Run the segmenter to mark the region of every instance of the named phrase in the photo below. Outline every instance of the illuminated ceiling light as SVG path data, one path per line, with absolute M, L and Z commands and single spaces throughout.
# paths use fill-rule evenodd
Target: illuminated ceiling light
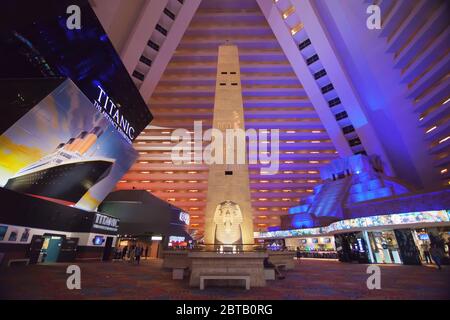
M 167 180 L 163 182 L 167 183 L 172 183 L 175 181 L 171 180 Z
M 426 131 L 427 134 L 431 132 L 437 128 L 437 126 L 434 126 L 432 127 Z
M 267 224 L 258 224 L 258 226 L 263 227 L 267 226 L 265 225 Z
M 291 174 L 294 172 L 292 171 L 283 171 L 284 174 Z
M 296 142 L 294 141 L 290 141 L 292 140 L 284 142 L 287 144 L 292 144 Z
M 162 144 L 169 144 L 172 142 L 168 141 L 163 141 Z
M 200 209 L 197 207 L 192 207 L 188 209 L 191 210 L 195 210 L 193 211 L 198 210 Z
M 148 174 L 150 172 L 148 171 L 142 171 L 141 174 Z
M 309 174 L 316 174 L 319 172 L 315 171 L 308 171 Z
M 176 201 L 176 199 L 174 198 L 168 198 L 167 201 Z
M 139 141 L 139 142 L 136 143 L 138 144 L 146 144 L 146 142 Z
M 147 152 L 139 152 L 139 154 L 143 155 L 147 154 Z
M 291 183 L 294 181 L 290 180 L 283 180 L 284 183 Z
M 282 198 L 282 201 L 289 201 L 292 199 L 288 198 Z
M 315 183 L 318 181 L 316 180 L 307 180 L 308 183 Z
M 265 144 L 269 144 L 269 141 L 261 141 L 261 143 Z
M 143 180 L 140 182 L 145 183 L 150 183 L 150 181 L 148 180 Z
M 146 161 L 139 161 L 139 163 L 143 164 L 147 164 L 150 162 Z
M 170 190 L 166 190 L 166 192 L 172 193 L 176 191 L 173 189 L 168 189 Z
M 264 215 L 260 215 L 260 216 L 257 217 L 261 219 L 265 219 L 268 217 Z
M 189 226 L 194 227 L 199 226 L 199 224 L 192 224 Z
M 258 198 L 259 201 L 267 201 L 267 198 Z
M 195 180 L 189 180 L 188 183 L 196 183 L 199 181 Z
M 290 16 L 294 11 L 295 13 L 295 8 L 296 7 L 292 6 L 290 7 L 285 11 L 284 12 L 282 15 L 283 19 L 285 19 Z
M 165 134 L 170 134 L 170 131 L 163 131 L 160 133 Z
M 314 164 L 316 164 L 320 162 L 315 160 L 314 160 L 310 160 L 309 163 Z
M 449 172 L 448 171 L 448 169 L 446 168 L 444 169 L 443 169 L 439 172 L 442 174 Z
M 285 152 L 285 154 L 294 154 L 294 152 L 292 151 L 289 151 Z
M 270 181 L 266 180 L 260 180 L 260 183 L 267 183 Z
M 152 190 L 150 189 L 145 190 L 148 192 L 152 192 Z
M 294 26 L 291 30 L 291 35 L 294 36 L 298 31 L 302 30 L 304 26 L 303 23 L 298 23 L 298 24 Z
M 424 116 L 421 116 L 419 119 L 419 121 L 422 121 L 424 118 Z
M 450 100 L 450 97 L 441 104 L 443 105 L 447 104 Z
M 270 190 L 264 189 L 260 189 L 259 192 L 265 193 L 263 192 L 267 192 Z
M 316 133 L 321 133 L 321 131 L 319 130 L 313 130 L 312 133 L 318 134 Z
M 314 140 L 312 141 L 311 142 L 311 143 L 315 143 L 316 144 L 322 142 L 318 140 Z
M 172 161 L 164 161 L 165 164 L 172 164 Z
M 188 190 L 188 192 L 195 193 L 199 191 L 196 189 L 190 189 L 192 190 Z
M 450 136 L 448 136 L 444 138 L 439 141 L 439 145 L 440 144 L 448 140 L 449 138 L 450 140 Z
M 285 132 L 291 134 L 297 133 L 296 132 L 295 130 L 289 130 Z
M 195 219 L 200 217 L 197 215 L 191 215 L 190 217 Z
M 188 171 L 188 174 L 195 174 L 198 172 L 196 171 Z
M 317 151 L 310 151 L 310 154 L 319 154 L 319 152 Z
M 119 183 L 126 183 L 128 181 L 126 180 L 120 180 Z
M 199 199 L 195 198 L 190 198 L 189 201 L 196 201 Z
M 309 193 L 313 192 L 313 189 L 307 189 L 306 192 L 310 192 Z
M 281 190 L 286 193 L 291 192 L 293 191 L 290 189 L 283 189 L 285 190 Z
M 163 173 L 168 174 L 173 174 L 173 171 L 166 171 Z
M 261 207 L 259 208 L 258 209 L 258 210 L 263 211 L 265 211 L 269 209 L 265 207 Z
M 284 161 L 285 164 L 292 164 L 295 162 L 293 161 L 289 161 L 291 160 L 287 161 Z

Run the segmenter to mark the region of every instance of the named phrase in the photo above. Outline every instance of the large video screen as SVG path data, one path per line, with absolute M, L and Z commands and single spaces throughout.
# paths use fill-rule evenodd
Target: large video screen
M 28 1 L 4 0 L 0 2 L 0 11 L 2 15 L 0 31 L 0 50 L 2 59 L 0 59 L 0 78 L 7 79 L 15 79 L 70 78 L 92 103 L 98 103 L 103 106 L 106 116 L 116 123 L 118 129 L 131 143 L 152 119 L 152 115 L 107 35 L 87 0 Z M 66 9 L 73 4 L 80 6 L 82 26 L 80 29 L 68 29 L 66 23 L 68 16 Z M 100 94 L 103 89 L 105 94 Z
M 76 206 L 83 209 L 94 210 L 134 162 L 138 154 L 118 130 L 92 103 L 71 80 L 67 79 L 30 110 L 0 136 L 0 186 L 15 191 L 68 205 Z

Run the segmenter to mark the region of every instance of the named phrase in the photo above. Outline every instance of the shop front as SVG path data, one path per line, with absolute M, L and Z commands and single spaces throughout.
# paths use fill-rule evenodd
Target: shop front
M 301 229 L 256 232 L 254 237 L 261 241 L 284 239 L 288 247 L 299 248 L 303 251 L 312 252 L 323 249 L 327 250 L 331 248 L 325 242 L 328 237 L 334 238 L 334 245 L 338 259 L 342 262 L 374 263 L 381 264 L 396 264 L 419 265 L 425 261 L 425 251 L 434 245 L 441 249 L 445 256 L 441 263 L 446 264 L 450 262 L 449 254 L 450 238 L 450 210 L 433 210 L 373 216 L 342 220 L 324 227 Z
M 337 259 L 337 255 L 335 245 L 335 240 L 333 236 L 320 236 L 316 237 L 311 237 L 289 238 L 285 238 L 286 245 L 289 250 L 295 250 L 299 249 L 301 253 L 301 257 L 308 258 Z
M 0 200 L 5 206 L 0 215 L 0 265 L 9 265 L 18 261 L 26 261 L 30 264 L 95 260 L 110 260 L 112 249 L 115 243 L 120 220 L 98 212 L 87 211 L 40 199 L 5 189 L 0 187 Z
M 115 257 L 128 259 L 132 249 L 137 247 L 141 248 L 142 257 L 147 258 L 161 258 L 164 250 L 171 249 L 182 249 L 192 245 L 192 239 L 186 231 L 189 221 L 189 214 L 154 196 L 149 192 L 142 190 L 123 190 L 110 193 L 99 207 L 100 210 L 120 219 L 121 223 L 119 240 L 115 249 L 116 252 Z

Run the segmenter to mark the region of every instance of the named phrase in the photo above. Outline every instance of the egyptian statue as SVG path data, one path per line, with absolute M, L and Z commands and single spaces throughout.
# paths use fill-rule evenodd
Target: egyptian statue
M 234 202 L 228 200 L 221 203 L 216 207 L 214 216 L 215 230 L 215 244 L 242 244 L 242 236 L 241 225 L 243 221 L 243 218 L 241 210 L 238 204 Z

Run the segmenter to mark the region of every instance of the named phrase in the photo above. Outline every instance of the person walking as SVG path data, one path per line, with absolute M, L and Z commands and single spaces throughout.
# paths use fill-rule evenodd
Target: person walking
M 134 246 L 132 246 L 130 250 L 129 263 L 133 263 L 134 262 L 135 254 L 136 247 Z
M 428 242 L 425 242 L 422 244 L 422 248 L 425 260 L 427 264 L 432 264 L 432 261 L 430 253 L 430 246 Z
M 135 258 L 138 265 L 140 264 L 140 259 L 142 252 L 142 248 L 140 247 L 136 247 L 135 252 Z
M 296 257 L 299 262 L 301 257 L 301 252 L 299 247 L 296 247 Z
M 443 256 L 444 258 L 444 253 L 441 247 L 440 248 L 437 244 L 433 244 L 430 250 L 431 257 L 438 267 L 439 271 L 440 270 L 442 269 L 441 264 Z
M 127 254 L 128 246 L 125 246 L 122 251 L 122 259 L 124 260 Z

